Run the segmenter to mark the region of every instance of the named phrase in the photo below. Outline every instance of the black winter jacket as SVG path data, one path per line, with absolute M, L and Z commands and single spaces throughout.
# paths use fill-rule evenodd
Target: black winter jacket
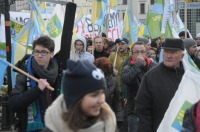
M 162 120 L 166 111 L 167 110 L 171 100 L 173 97 L 178 88 L 180 82 L 184 73 L 183 67 L 181 62 L 181 67 L 174 69 L 166 67 L 163 63 L 161 63 L 146 74 L 143 79 L 136 98 L 135 105 L 135 113 L 139 118 L 138 132 L 156 132 L 158 127 Z
M 49 84 L 56 89 L 52 92 L 47 89 L 46 89 L 43 91 L 42 91 L 37 87 L 28 89 L 27 84 L 27 77 L 24 75 L 20 73 L 18 73 L 16 77 L 16 83 L 15 87 L 12 91 L 9 100 L 8 105 L 9 107 L 12 111 L 17 113 L 17 119 L 19 119 L 19 124 L 16 124 L 19 126 L 17 126 L 20 132 L 25 132 L 26 130 L 28 119 L 28 115 L 27 110 L 28 106 L 38 99 L 40 107 L 40 111 L 42 118 L 43 123 L 44 121 L 44 115 L 47 108 L 51 102 L 49 102 L 48 103 L 47 98 L 52 98 L 50 99 L 51 101 L 55 100 L 58 95 L 59 91 L 58 92 L 59 88 L 56 87 L 58 80 L 58 78 L 54 84 Z M 20 61 L 17 66 L 24 71 L 27 72 L 25 61 L 30 56 L 25 56 L 25 58 Z M 36 78 L 41 78 L 37 76 L 36 76 Z
M 130 57 L 126 60 L 128 60 L 128 65 L 125 66 L 122 71 L 122 78 L 123 82 L 127 85 L 128 102 L 127 114 L 132 114 L 134 113 L 135 99 L 138 90 L 143 77 L 145 73 L 157 65 L 157 64 L 151 61 L 149 66 L 148 67 L 143 65 L 143 64 L 139 62 L 135 62 L 134 64 L 130 64 L 130 61 L 131 57 Z

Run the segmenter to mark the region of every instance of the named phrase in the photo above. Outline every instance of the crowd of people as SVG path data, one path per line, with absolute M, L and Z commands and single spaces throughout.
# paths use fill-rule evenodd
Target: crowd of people
M 16 127 L 20 132 L 31 131 L 37 132 L 41 131 L 46 132 L 65 132 L 113 132 L 117 131 L 122 132 L 156 132 L 173 97 L 176 92 L 184 74 L 184 70 L 182 62 L 185 49 L 199 69 L 200 67 L 200 33 L 196 35 L 195 40 L 189 37 L 185 38 L 185 32 L 178 33 L 180 38 L 165 38 L 162 36 L 151 40 L 143 37 L 139 37 L 137 42 L 132 45 L 127 38 L 119 38 L 113 41 L 101 36 L 97 36 L 93 39 L 82 36 L 78 36 L 73 43 L 69 60 L 67 60 L 67 69 L 63 71 L 62 79 L 58 74 L 59 65 L 54 57 L 54 51 L 55 45 L 53 40 L 47 36 L 42 36 L 33 41 L 33 54 L 27 55 L 17 63 L 17 66 L 31 75 L 40 80 L 37 82 L 20 73 L 17 74 L 15 87 L 12 91 L 8 104 L 10 109 L 18 114 L 16 116 L 19 121 Z M 199 124 L 200 111 L 195 109 L 200 108 L 200 103 L 198 102 L 188 110 L 184 119 L 183 128 L 183 132 L 192 132 L 196 130 L 200 131 Z M 54 87 L 54 91 L 47 89 L 47 85 Z M 162 62 L 159 63 L 160 57 L 162 57 Z M 193 117 L 195 111 L 197 116 Z M 58 83 L 62 83 L 60 88 Z M 161 54 L 161 49 L 164 52 Z

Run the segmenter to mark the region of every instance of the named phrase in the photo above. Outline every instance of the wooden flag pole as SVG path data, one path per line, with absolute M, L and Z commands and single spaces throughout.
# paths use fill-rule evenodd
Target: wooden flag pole
M 119 45 L 117 45 L 117 48 L 115 57 L 113 65 L 114 71 L 115 76 L 118 72 L 115 67 L 116 67 L 117 55 L 118 55 Z
M 12 67 L 12 68 L 21 73 L 28 77 L 37 82 L 39 82 L 39 80 L 33 76 L 32 76 L 29 74 L 25 72 L 19 68 L 8 62 L 8 66 Z M 49 85 L 47 87 L 49 90 L 54 91 L 54 88 Z

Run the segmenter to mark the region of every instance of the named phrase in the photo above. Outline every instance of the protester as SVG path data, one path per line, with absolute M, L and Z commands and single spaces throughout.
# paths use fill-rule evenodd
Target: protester
M 107 57 L 110 55 L 108 53 L 104 51 L 103 47 L 104 45 L 103 38 L 99 36 L 96 36 L 94 39 L 94 48 L 95 46 L 94 55 L 95 59 L 99 58 L 100 57 Z
M 121 92 L 124 98 L 126 98 L 126 94 L 125 96 L 126 93 L 122 93 L 122 92 L 126 92 L 122 90 L 124 90 L 127 88 L 123 88 L 126 86 L 123 87 L 121 76 L 121 73 L 123 66 L 124 63 L 129 56 L 129 52 L 128 49 L 129 45 L 129 41 L 125 38 L 122 39 L 117 39 L 116 42 L 115 42 L 118 48 L 118 52 L 113 52 L 109 57 L 110 62 L 116 67 L 113 68 L 118 72 L 114 73 L 116 74 L 117 84 L 118 82 L 118 88 L 120 92 Z M 116 59 L 116 63 L 115 61 Z M 114 64 L 115 62 L 115 65 Z
M 156 50 L 153 49 L 155 48 L 150 48 L 149 51 L 148 56 L 152 61 L 157 63 L 157 57 Z
M 17 74 L 15 87 L 12 91 L 8 104 L 9 107 L 12 111 L 17 113 L 17 118 L 19 118 L 19 126 L 17 126 L 20 132 L 31 131 L 38 131 L 44 128 L 44 113 L 47 107 L 54 101 L 57 96 L 57 92 L 58 92 L 55 86 L 57 81 L 58 70 L 58 66 L 56 61 L 52 58 L 54 54 L 54 49 L 55 45 L 53 40 L 47 36 L 42 36 L 37 39 L 33 41 L 32 46 L 33 44 L 33 54 L 29 57 L 27 57 L 21 60 L 18 64 L 19 68 L 27 72 L 31 75 L 39 79 L 38 83 L 31 79 L 20 73 Z M 46 88 L 49 84 L 55 88 L 53 92 Z
M 196 36 L 196 40 L 198 48 L 200 45 L 200 34 L 199 32 Z
M 186 38 L 188 39 L 184 39 L 184 44 L 185 48 L 192 59 L 199 69 L 200 69 L 200 60 L 195 56 L 197 51 L 197 42 L 194 40 L 190 38 Z
M 89 63 L 93 63 L 94 61 L 94 56 L 90 53 L 86 51 L 87 46 L 85 37 L 81 36 L 77 36 L 77 37 L 74 42 L 74 49 L 75 47 L 74 51 L 74 55 L 72 50 L 72 53 L 70 55 L 70 59 L 77 60 L 85 60 L 91 62 Z
M 185 111 L 182 127 L 183 127 L 181 131 L 182 132 L 199 132 L 200 130 L 200 123 L 199 119 L 200 115 L 200 101 L 199 101 L 186 110 L 186 113 Z
M 135 98 L 137 94 L 138 89 L 142 79 L 145 73 L 151 69 L 155 66 L 156 66 L 156 63 L 153 62 L 147 57 L 146 52 L 147 54 L 146 49 L 144 43 L 140 41 L 136 42 L 135 42 L 131 49 L 132 53 L 132 57 L 131 55 L 127 60 L 128 60 L 128 64 L 126 66 L 126 62 L 124 65 L 125 65 L 123 69 L 122 70 L 122 79 L 128 87 L 127 86 L 128 93 L 127 107 L 127 111 L 128 129 L 131 131 L 135 131 L 134 121 L 135 121 L 134 115 Z
M 197 57 L 200 61 L 200 47 L 197 51 L 195 57 L 196 55 L 196 59 Z
M 180 39 L 184 40 L 185 38 L 185 31 L 181 31 L 178 35 L 179 35 Z M 186 36 L 188 37 L 186 38 L 190 38 L 188 31 Z
M 94 63 L 96 66 L 97 67 L 103 71 L 106 80 L 107 88 L 106 90 L 105 88 L 106 101 L 115 113 L 117 119 L 118 127 L 121 127 L 119 126 L 123 120 L 124 115 L 123 111 L 122 106 L 123 101 L 120 95 L 120 94 L 119 90 L 117 86 L 117 82 L 115 76 L 113 74 L 113 67 L 112 63 L 108 60 L 109 59 L 105 57 L 101 57 L 97 59 L 96 59 Z
M 178 88 L 180 82 L 184 73 L 182 62 L 181 62 L 184 55 L 183 51 L 184 47 L 183 40 L 174 38 L 166 38 L 166 39 L 162 47 L 163 51 L 163 62 L 151 70 L 146 74 L 144 76 L 137 94 L 135 104 L 135 110 L 134 108 L 135 115 L 139 117 L 138 128 L 138 132 L 156 132 L 158 127 L 162 120 L 166 111 L 168 108 L 169 104 Z
M 82 61 L 80 60 L 76 62 L 69 59 L 68 63 L 68 69 L 64 73 L 62 86 L 63 88 L 63 94 L 60 95 L 47 110 L 45 114 L 45 126 L 46 128 L 42 131 L 49 132 L 47 131 L 58 132 L 115 132 L 116 128 L 116 120 L 115 116 L 113 112 L 109 106 L 105 101 L 105 97 L 104 90 L 106 89 L 106 85 L 104 76 L 100 69 L 96 68 L 93 64 L 89 63 L 86 61 Z
M 161 45 L 162 47 L 161 42 L 159 38 L 156 38 L 152 40 L 151 43 L 151 47 L 155 49 L 156 51 L 156 56 L 157 56 L 156 60 L 158 63 L 159 59 L 159 58 L 161 50 Z
M 111 54 L 112 52 L 116 52 L 116 47 L 115 42 L 111 41 L 108 42 L 109 54 Z
M 103 38 L 104 42 L 103 48 L 105 52 L 106 52 L 110 55 L 109 47 L 108 42 L 110 41 L 106 38 Z

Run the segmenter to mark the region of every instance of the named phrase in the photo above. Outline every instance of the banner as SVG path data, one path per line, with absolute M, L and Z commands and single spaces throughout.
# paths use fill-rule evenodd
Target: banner
M 93 33 L 94 33 L 94 36 L 94 37 L 99 35 L 103 32 L 107 32 L 105 31 L 102 31 L 101 27 L 97 25 L 93 25 L 91 19 L 91 15 L 87 15 L 86 17 L 85 15 L 81 21 L 77 23 L 76 27 L 76 31 L 77 35 L 82 35 L 88 38 L 92 38 Z M 109 40 L 113 40 L 114 41 L 116 39 L 121 37 L 121 33 L 119 20 L 118 13 L 117 11 L 111 9 L 109 15 L 109 29 L 108 27 L 107 31 L 108 36 L 107 36 Z M 93 32 L 93 28 L 94 26 L 94 32 Z
M 168 110 L 167 110 L 163 119 L 157 131 L 158 132 L 178 132 L 182 130 L 182 126 L 184 114 L 186 109 L 187 109 L 193 104 L 197 102 L 200 98 L 200 87 L 199 89 L 200 83 L 200 75 L 194 73 L 188 70 L 186 70 L 178 89 L 176 93 L 169 106 Z

